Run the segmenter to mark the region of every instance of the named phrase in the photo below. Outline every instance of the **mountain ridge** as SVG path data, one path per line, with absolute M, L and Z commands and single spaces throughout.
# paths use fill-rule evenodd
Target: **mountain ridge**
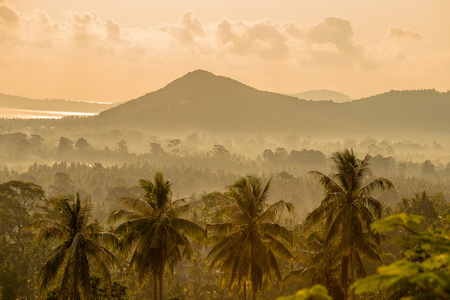
M 290 96 L 259 90 L 227 77 L 219 76 L 205 70 L 196 70 L 176 79 L 164 87 L 118 106 L 102 112 L 91 119 L 99 123 L 119 126 L 124 124 L 132 128 L 172 132 L 209 130 L 219 132 L 227 131 L 232 132 L 236 131 L 260 133 L 267 132 L 298 132 L 306 134 L 321 134 L 332 135 L 339 132 L 369 135 L 381 131 L 396 132 L 407 131 L 413 135 L 415 131 L 424 134 L 432 129 L 442 134 L 446 125 L 450 129 L 450 121 L 441 113 L 450 110 L 450 93 L 441 93 L 434 90 L 418 91 L 392 91 L 366 98 L 340 103 L 329 101 L 309 101 Z M 433 108 L 427 103 L 432 99 L 436 99 L 437 107 Z M 408 103 L 405 97 L 413 100 Z M 414 121 L 421 118 L 419 122 Z
M 159 89 L 101 112 L 96 116 L 77 119 L 64 123 L 55 121 L 52 126 L 67 124 L 84 127 L 108 129 L 127 129 L 155 133 L 188 134 L 195 132 L 225 133 L 290 134 L 312 135 L 326 138 L 368 136 L 395 137 L 428 137 L 432 135 L 448 136 L 450 103 L 450 92 L 439 92 L 435 90 L 427 90 L 391 91 L 369 97 L 342 103 L 330 101 L 316 101 L 300 99 L 296 97 L 259 90 L 231 78 L 216 75 L 205 70 L 196 70 L 176 79 Z

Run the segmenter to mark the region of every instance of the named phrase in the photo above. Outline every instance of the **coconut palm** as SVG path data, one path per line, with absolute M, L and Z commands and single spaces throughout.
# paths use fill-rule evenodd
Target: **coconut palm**
M 342 299 L 343 295 L 342 288 L 340 284 L 340 262 L 338 257 L 340 253 L 328 245 L 328 247 L 325 247 L 323 241 L 323 230 L 317 230 L 302 239 L 302 245 L 295 250 L 292 251 L 297 264 L 294 270 L 289 273 L 282 281 L 290 281 L 301 279 L 299 280 L 308 286 L 312 286 L 316 284 L 320 284 L 326 287 L 330 294 L 334 296 L 335 299 Z
M 197 224 L 180 217 L 191 210 L 191 204 L 184 199 L 177 200 L 172 202 L 171 197 L 171 183 L 164 180 L 162 173 L 158 172 L 154 175 L 154 182 L 143 180 L 139 181 L 140 186 L 144 191 L 144 199 L 134 198 L 122 198 L 122 204 L 130 210 L 118 209 L 111 213 L 109 220 L 113 222 L 125 218 L 125 222 L 118 226 L 115 232 L 123 236 L 126 250 L 132 253 L 130 264 L 130 270 L 135 269 L 141 283 L 146 280 L 148 276 L 153 275 L 154 291 L 154 299 L 157 300 L 157 284 L 159 280 L 160 299 L 163 300 L 163 276 L 166 266 L 171 274 L 175 265 L 184 258 L 190 260 L 192 255 L 191 245 L 187 236 L 196 237 L 204 236 L 204 230 Z
M 37 219 L 29 226 L 38 230 L 36 237 L 37 241 L 61 241 L 62 243 L 51 252 L 39 273 L 37 282 L 40 292 L 40 298 L 44 297 L 47 292 L 54 282 L 59 278 L 61 286 L 60 299 L 92 299 L 92 288 L 90 283 L 91 267 L 93 267 L 106 286 L 109 292 L 111 291 L 111 280 L 108 267 L 117 261 L 114 255 L 100 244 L 119 245 L 119 241 L 113 233 L 101 232 L 102 228 L 97 221 L 88 223 L 91 212 L 90 198 L 86 198 L 81 201 L 78 192 L 75 200 L 71 197 L 63 197 L 50 199 L 47 203 L 52 209 L 58 220 L 46 218 Z
M 264 186 L 261 179 L 251 176 L 241 178 L 229 187 L 230 202 L 219 212 L 219 216 L 224 217 L 225 223 L 207 225 L 207 231 L 211 238 L 216 241 L 207 258 L 211 262 L 210 267 L 214 269 L 220 269 L 229 279 L 231 292 L 234 285 L 238 285 L 244 292 L 244 299 L 246 295 L 246 285 L 248 281 L 251 285 L 253 299 L 256 299 L 257 292 L 262 288 L 263 284 L 268 285 L 272 279 L 281 281 L 281 276 L 277 260 L 277 255 L 288 259 L 292 257 L 291 253 L 283 242 L 292 243 L 292 233 L 284 227 L 274 222 L 279 212 L 285 208 L 291 211 L 292 205 L 281 200 L 271 205 L 266 204 L 271 181 Z
M 315 225 L 320 225 L 325 230 L 323 245 L 330 249 L 326 251 L 338 251 L 341 261 L 341 283 L 345 300 L 348 296 L 348 275 L 350 270 L 350 281 L 354 282 L 355 270 L 357 276 L 363 277 L 365 273 L 361 260 L 361 256 L 374 260 L 380 260 L 379 244 L 381 236 L 372 232 L 370 225 L 376 218 L 380 219 L 382 211 L 382 204 L 370 195 L 374 192 L 393 188 L 391 181 L 381 177 L 367 183 L 369 172 L 370 155 L 366 155 L 363 160 L 358 159 L 352 150 L 347 149 L 342 152 L 337 152 L 332 155 L 332 175 L 328 176 L 316 171 L 309 172 L 319 181 L 323 188 L 325 196 L 319 207 L 306 216 L 305 229 L 309 229 Z

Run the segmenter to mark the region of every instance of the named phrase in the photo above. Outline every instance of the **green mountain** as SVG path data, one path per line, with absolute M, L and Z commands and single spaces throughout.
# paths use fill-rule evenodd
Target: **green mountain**
M 308 124 L 303 124 L 296 112 L 304 114 L 314 113 L 316 104 L 289 96 L 268 92 L 260 91 L 231 79 L 200 70 L 189 73 L 159 90 L 130 101 L 101 113 L 93 119 L 103 124 L 124 125 L 131 127 L 158 131 L 175 132 L 184 131 L 188 132 L 203 131 L 227 131 L 254 132 L 281 131 L 287 127 L 299 130 Z M 318 115 L 316 119 L 320 120 L 322 116 Z
M 289 96 L 257 90 L 232 79 L 220 76 L 201 70 L 197 70 L 177 79 L 163 88 L 105 111 L 89 119 L 88 121 L 103 126 L 125 127 L 154 132 L 178 133 L 183 132 L 219 132 L 305 134 L 318 135 L 326 137 L 344 137 L 359 136 L 414 137 L 423 136 L 448 134 L 450 119 L 447 115 L 450 110 L 450 92 L 442 93 L 432 90 L 408 91 L 394 91 L 345 103 L 337 103 L 330 101 L 308 101 Z

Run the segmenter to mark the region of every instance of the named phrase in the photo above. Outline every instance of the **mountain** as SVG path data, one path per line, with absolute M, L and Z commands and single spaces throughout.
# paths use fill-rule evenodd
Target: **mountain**
M 289 96 L 257 90 L 232 79 L 215 75 L 206 71 L 198 70 L 189 73 L 161 89 L 102 112 L 88 120 L 93 125 L 104 126 L 124 127 L 160 133 L 200 132 L 279 133 L 288 135 L 294 133 L 330 137 L 348 137 L 353 135 L 372 136 L 418 137 L 419 135 L 427 137 L 431 134 L 447 134 L 450 127 L 450 119 L 447 115 L 450 110 L 450 92 L 442 93 L 432 90 L 410 91 L 394 91 L 345 103 L 337 103 L 330 101 L 308 101 Z
M 71 101 L 56 99 L 40 100 L 42 99 L 31 99 L 23 97 L 3 94 L 0 93 L 0 108 L 5 108 L 22 109 L 29 110 L 52 111 L 60 111 L 83 112 L 88 112 L 97 113 L 112 107 L 117 104 L 101 103 L 88 102 L 78 101 Z
M 103 112 L 94 118 L 98 123 L 119 125 L 125 124 L 129 127 L 171 132 L 180 130 L 189 132 L 210 130 L 219 131 L 266 132 L 267 130 L 282 131 L 285 126 L 298 128 L 301 123 L 296 114 L 288 113 L 301 110 L 305 113 L 314 106 L 307 101 L 298 99 L 294 97 L 268 92 L 260 91 L 229 78 L 218 76 L 204 70 L 198 70 L 189 73 L 161 89 Z M 318 121 L 321 116 L 317 116 Z
M 312 91 L 307 91 L 291 95 L 300 99 L 319 101 L 320 100 L 330 100 L 337 103 L 346 102 L 352 101 L 353 99 L 346 95 L 342 93 L 336 91 L 326 90 L 310 90 Z

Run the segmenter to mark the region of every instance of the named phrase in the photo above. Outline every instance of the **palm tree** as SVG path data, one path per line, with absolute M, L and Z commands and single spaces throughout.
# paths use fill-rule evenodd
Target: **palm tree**
M 53 210 L 59 220 L 44 218 L 38 219 L 29 226 L 38 230 L 36 237 L 37 241 L 51 241 L 58 240 L 63 242 L 51 252 L 39 273 L 37 282 L 40 292 L 40 298 L 44 297 L 47 292 L 56 279 L 62 274 L 60 299 L 92 299 L 92 289 L 90 281 L 91 266 L 94 266 L 100 278 L 102 278 L 109 292 L 111 291 L 111 280 L 108 266 L 116 262 L 115 256 L 100 244 L 104 243 L 119 246 L 119 241 L 113 233 L 101 232 L 102 228 L 97 221 L 88 223 L 91 212 L 90 198 L 86 198 L 81 201 L 77 192 L 75 202 L 73 197 L 63 197 L 50 199 L 47 203 Z
M 357 159 L 353 151 L 347 149 L 342 152 L 337 152 L 332 155 L 332 176 L 327 176 L 320 172 L 314 171 L 309 173 L 319 181 L 323 188 L 325 196 L 319 207 L 306 216 L 305 230 L 319 224 L 325 230 L 323 245 L 331 250 L 333 256 L 338 253 L 341 259 L 341 283 L 345 299 L 348 299 L 348 272 L 350 268 L 350 281 L 354 282 L 355 270 L 361 278 L 365 273 L 361 259 L 361 255 L 373 260 L 380 260 L 379 244 L 381 236 L 375 233 L 370 229 L 370 225 L 374 220 L 374 216 L 379 219 L 382 212 L 382 204 L 370 195 L 374 192 L 393 188 L 391 181 L 381 177 L 366 183 L 369 172 L 370 155 L 367 154 L 363 160 Z
M 154 176 L 154 182 L 143 180 L 139 181 L 140 186 L 144 191 L 144 199 L 134 198 L 122 198 L 122 204 L 131 210 L 118 209 L 111 213 L 109 220 L 113 222 L 125 218 L 125 222 L 118 226 L 115 232 L 124 236 L 124 242 L 127 250 L 133 253 L 130 262 L 130 269 L 136 269 L 141 284 L 149 275 L 153 275 L 154 291 L 154 299 L 157 300 L 157 284 L 159 280 L 160 299 L 163 300 L 163 277 L 164 271 L 167 265 L 171 274 L 175 265 L 184 258 L 190 260 L 192 255 L 191 245 L 186 235 L 194 237 L 204 236 L 204 230 L 197 224 L 180 217 L 191 210 L 191 204 L 184 199 L 171 201 L 171 183 L 164 180 L 162 173 L 158 172 Z
M 292 281 L 295 279 L 299 279 L 308 286 L 312 286 L 316 284 L 321 284 L 325 286 L 331 295 L 336 299 L 343 299 L 343 294 L 339 279 L 340 271 L 339 255 L 338 251 L 334 251 L 328 244 L 328 247 L 324 247 L 323 230 L 317 230 L 305 237 L 302 237 L 302 242 L 296 250 L 292 251 L 297 264 L 295 269 L 288 274 L 282 281 Z
M 281 276 L 276 256 L 280 256 L 289 259 L 293 256 L 283 242 L 292 243 L 292 233 L 284 227 L 274 222 L 278 214 L 282 209 L 287 208 L 290 212 L 292 205 L 281 200 L 271 205 L 266 204 L 271 181 L 269 180 L 265 186 L 259 178 L 252 176 L 242 178 L 229 187 L 230 202 L 219 212 L 219 216 L 223 216 L 227 222 L 207 225 L 207 232 L 211 234 L 211 238 L 217 241 L 209 253 L 207 258 L 211 262 L 210 267 L 222 270 L 230 279 L 230 292 L 234 285 L 243 286 L 244 298 L 246 297 L 246 282 L 250 281 L 253 299 L 256 299 L 257 292 L 261 289 L 264 283 L 268 284 L 272 278 L 281 281 Z

